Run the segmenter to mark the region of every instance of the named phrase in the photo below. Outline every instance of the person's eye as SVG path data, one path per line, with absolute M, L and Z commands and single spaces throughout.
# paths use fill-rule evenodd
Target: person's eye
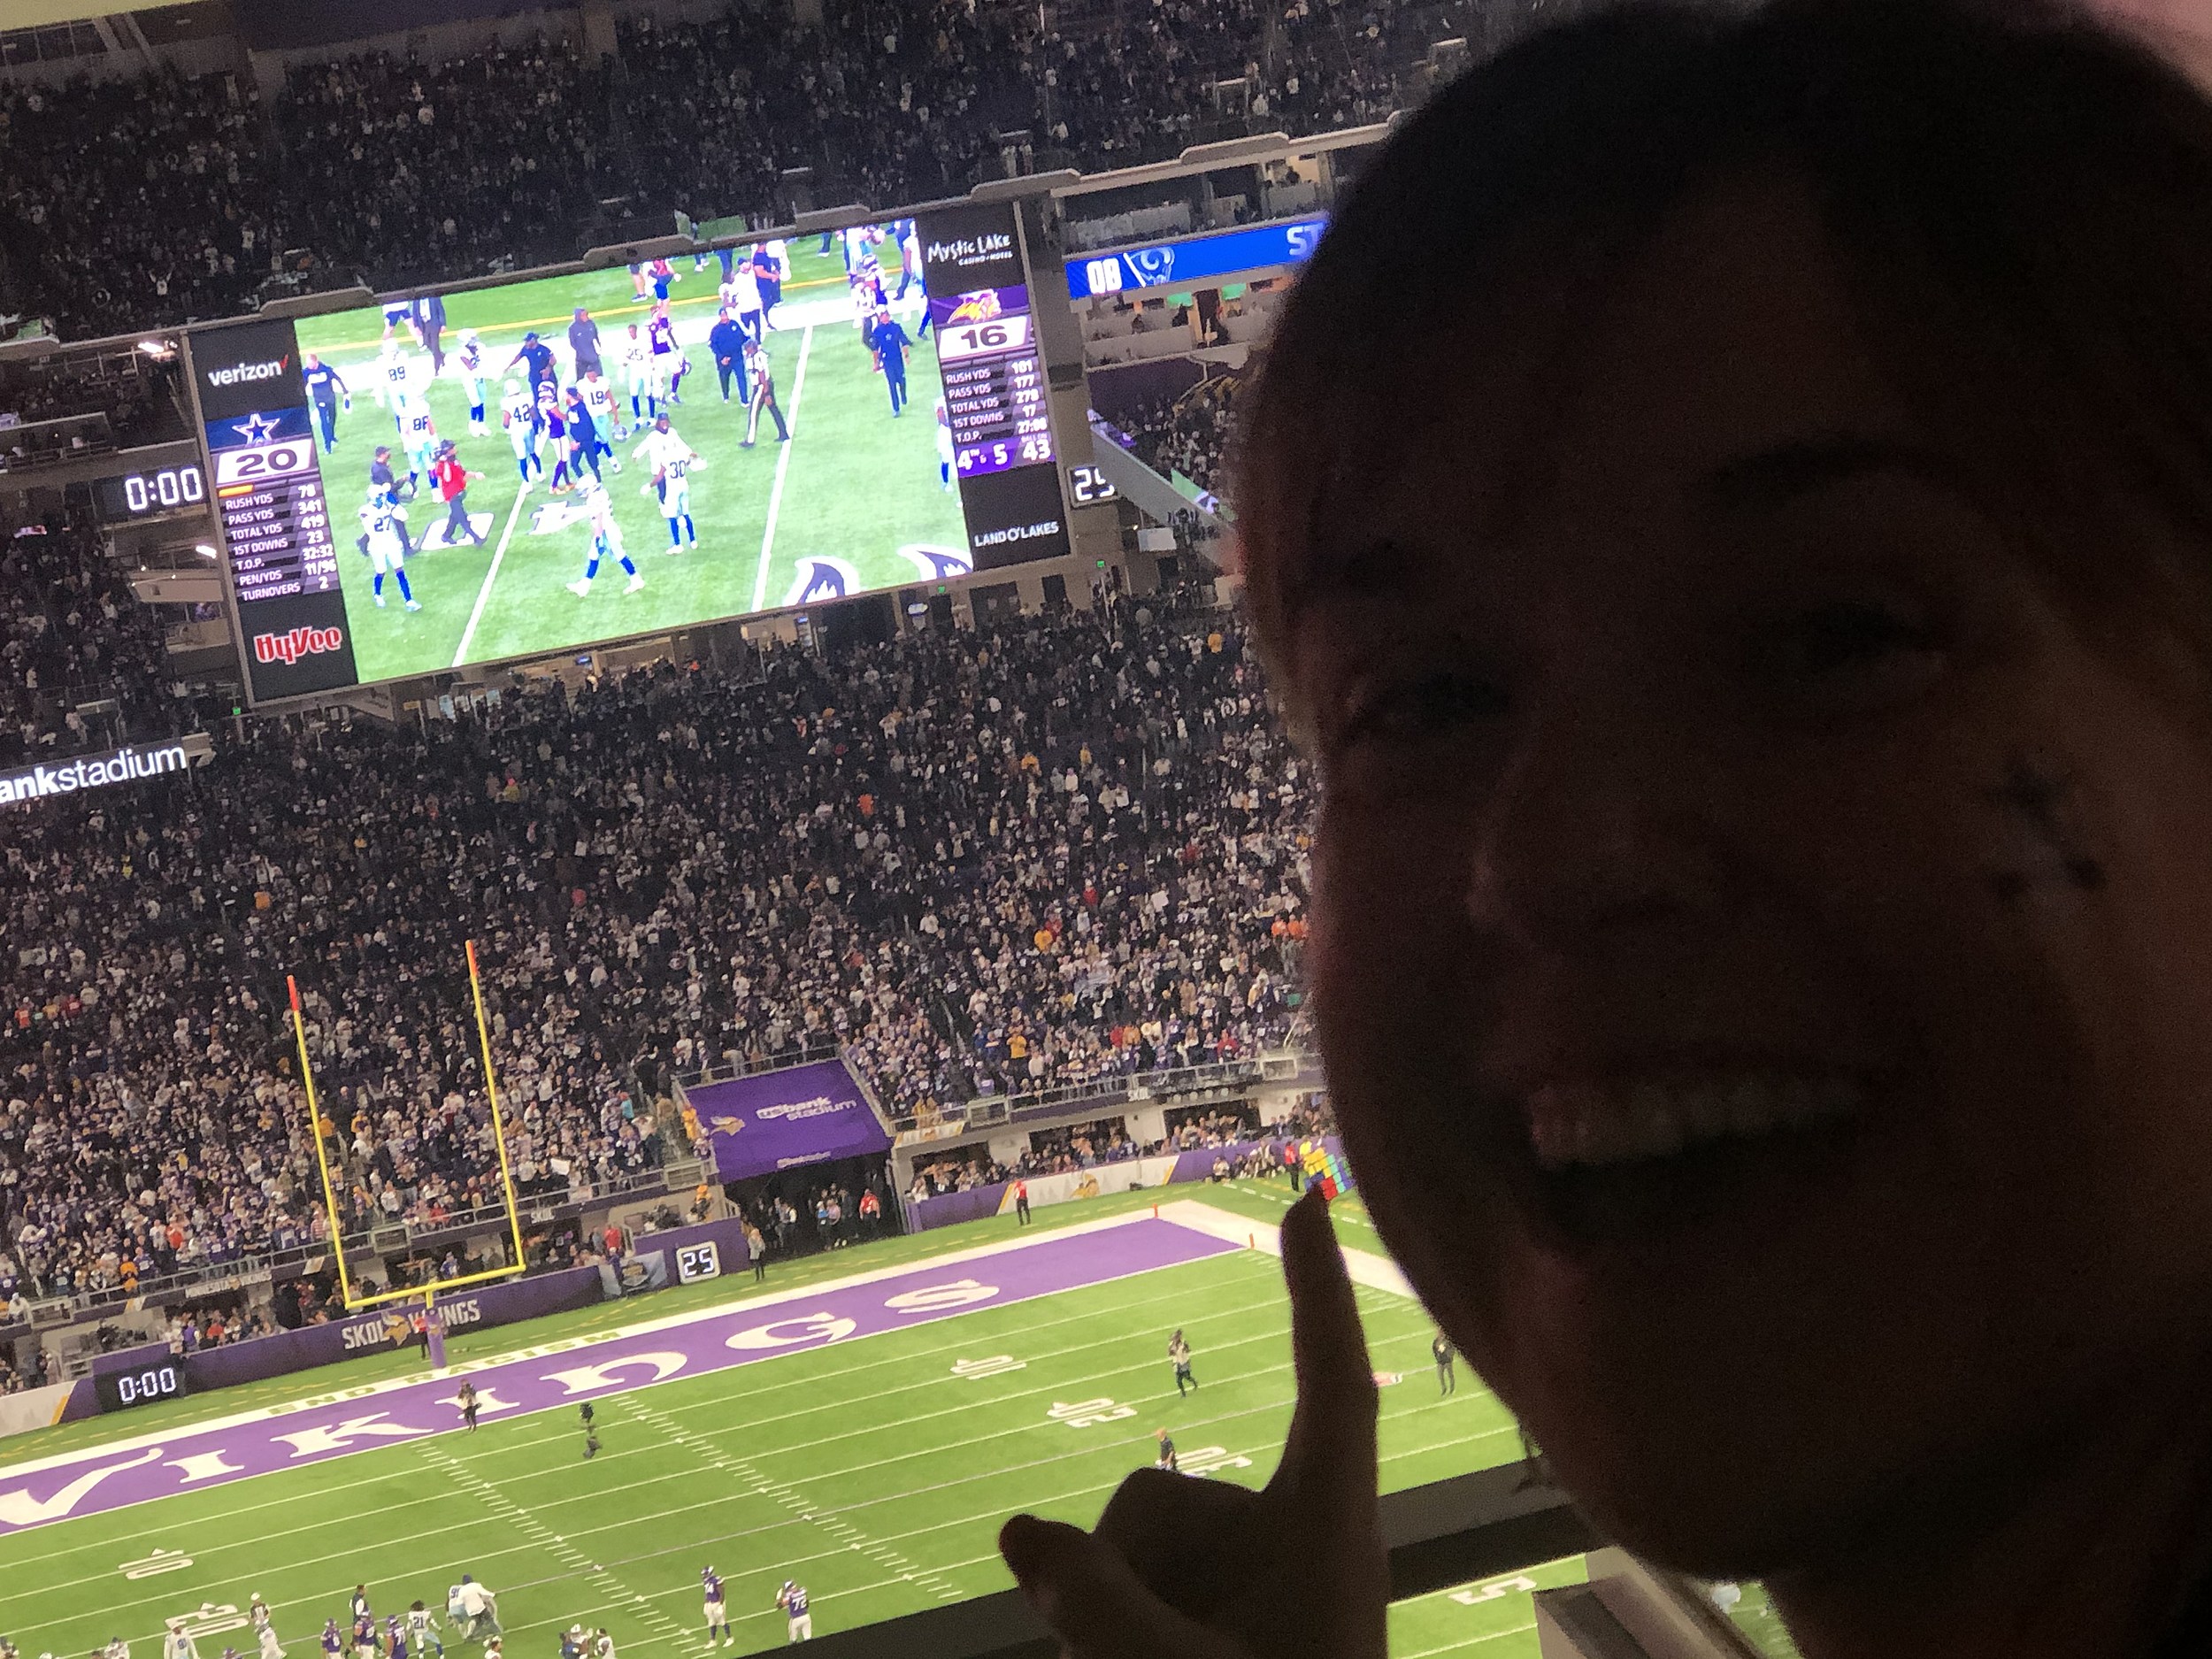
M 1877 706 L 1901 701 L 1923 688 L 1944 666 L 1944 641 L 1937 626 L 1914 610 L 1890 601 L 1854 599 L 1807 606 L 1775 618 L 1755 642 L 1752 658 L 1760 675 L 1787 694 L 1827 707 L 1843 710 Z
M 1444 671 L 1378 687 L 1356 700 L 1339 733 L 1339 746 L 1347 747 L 1364 742 L 1410 747 L 1446 740 L 1502 718 L 1510 705 L 1507 694 L 1495 682 L 1477 675 Z

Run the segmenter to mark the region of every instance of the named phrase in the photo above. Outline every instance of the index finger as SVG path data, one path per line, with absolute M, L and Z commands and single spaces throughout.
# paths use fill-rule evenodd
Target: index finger
M 1375 1508 L 1378 1476 L 1376 1431 L 1378 1394 L 1349 1274 L 1320 1190 L 1311 1187 L 1286 1216 L 1281 1230 L 1283 1261 L 1292 1309 L 1294 1358 L 1297 1401 L 1281 1464 L 1270 1486 L 1300 1500 Z

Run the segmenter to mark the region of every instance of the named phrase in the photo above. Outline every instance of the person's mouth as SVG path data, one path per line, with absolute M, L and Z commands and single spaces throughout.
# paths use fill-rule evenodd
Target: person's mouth
M 1550 1251 L 1578 1257 L 1594 1249 L 1644 1251 L 1663 1241 L 1707 1237 L 1725 1254 L 1765 1247 L 1850 1179 L 1854 1152 L 1885 1093 L 1871 1078 L 1844 1070 L 1753 1064 L 1631 1071 L 1543 1083 L 1522 1094 L 1517 1130 L 1508 1117 L 1498 1169 L 1534 1238 Z
M 1583 1168 L 1630 1166 L 1677 1158 L 1716 1142 L 1763 1141 L 1824 1127 L 1861 1115 L 1870 1102 L 1871 1091 L 1863 1080 L 1843 1073 L 1742 1070 L 1544 1084 L 1525 1097 L 1527 1127 L 1537 1165 L 1548 1174 Z

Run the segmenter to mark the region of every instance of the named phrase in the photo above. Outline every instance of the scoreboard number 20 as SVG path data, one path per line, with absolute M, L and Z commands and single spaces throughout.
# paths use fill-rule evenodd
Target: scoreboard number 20
M 316 465 L 312 438 L 213 452 L 217 486 L 252 484 L 312 470 Z

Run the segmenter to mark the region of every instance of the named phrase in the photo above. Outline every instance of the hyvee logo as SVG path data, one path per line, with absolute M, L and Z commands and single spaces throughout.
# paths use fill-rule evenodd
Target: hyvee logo
M 303 656 L 336 652 L 344 643 L 343 629 L 336 627 L 322 628 L 301 626 L 281 634 L 265 634 L 253 636 L 252 646 L 256 659 L 262 664 L 294 664 Z
M 283 375 L 288 367 L 289 353 L 273 359 L 253 363 L 244 363 L 205 371 L 205 378 L 210 387 L 219 388 L 245 383 L 276 380 Z

